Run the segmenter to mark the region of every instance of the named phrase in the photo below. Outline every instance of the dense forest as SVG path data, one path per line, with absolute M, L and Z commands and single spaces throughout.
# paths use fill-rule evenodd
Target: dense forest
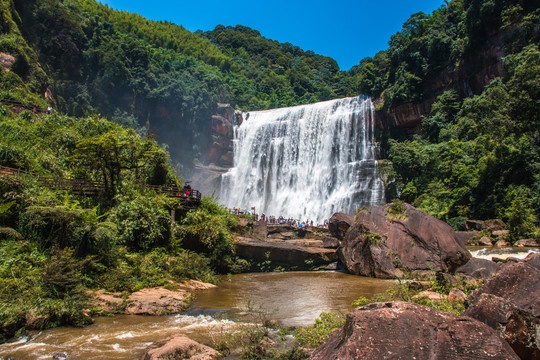
M 67 29 L 58 31 L 55 42 L 39 38 L 47 22 L 35 24 L 33 36 L 23 32 L 21 24 L 27 14 L 18 12 L 14 1 L 2 1 L 0 9 L 0 52 L 2 68 L 0 75 L 0 165 L 26 170 L 23 176 L 9 176 L 9 170 L 0 177 L 0 342 L 26 329 L 52 327 L 62 325 L 82 325 L 91 322 L 87 289 L 104 289 L 112 291 L 130 292 L 143 288 L 189 279 L 212 281 L 216 273 L 241 271 L 246 263 L 233 255 L 231 231 L 237 226 L 237 220 L 211 198 L 204 197 L 198 209 L 187 211 L 177 201 L 151 189 L 147 185 L 182 186 L 182 181 L 173 167 L 167 150 L 156 143 L 154 135 L 148 132 L 139 134 L 140 126 L 126 127 L 123 121 L 113 122 L 95 114 L 98 110 L 77 98 L 71 98 L 61 90 L 78 83 L 68 77 L 82 79 L 84 67 L 68 56 L 77 56 L 77 51 L 65 54 L 79 29 L 69 17 L 62 17 L 62 3 L 40 2 L 44 7 L 50 6 L 48 15 Z M 104 190 L 92 196 L 52 189 L 38 180 L 44 178 L 78 178 L 104 185 Z M 169 211 L 174 208 L 183 213 L 181 222 L 173 223 Z M 93 81 L 103 81 L 109 75 L 104 75 L 89 82 L 99 96 L 100 87 Z M 56 69 L 41 59 L 46 53 L 57 65 Z M 50 104 L 54 109 L 50 114 L 45 111 Z M 186 249 L 186 242 L 198 251 Z M 59 6 L 58 13 L 53 12 L 54 6 Z M 120 84 L 110 79 L 112 85 Z
M 188 278 L 211 279 L 214 273 L 241 271 L 246 263 L 233 255 L 231 233 L 237 221 L 211 199 L 205 197 L 199 210 L 188 212 L 180 224 L 171 224 L 168 211 L 177 204 L 143 185 L 180 185 L 212 140 L 210 119 L 220 101 L 243 110 L 269 109 L 361 94 L 372 96 L 379 112 L 388 114 L 404 103 L 430 102 L 431 112 L 410 129 L 381 129 L 377 136 L 385 165 L 388 200 L 400 198 L 462 229 L 465 218 L 502 218 L 510 227 L 512 239 L 537 236 L 540 211 L 540 11 L 533 0 L 451 0 L 430 14 L 415 13 L 389 41 L 389 48 L 361 61 L 349 71 L 341 71 L 334 60 L 294 46 L 264 38 L 258 31 L 242 26 L 217 26 L 213 31 L 192 33 L 173 23 L 150 21 L 138 15 L 112 9 L 93 0 L 0 0 L 0 165 L 24 169 L 40 176 L 77 177 L 109 184 L 101 197 L 85 197 L 46 189 L 32 177 L 15 180 L 0 176 L 0 336 L 8 337 L 25 326 L 25 317 L 30 311 L 47 318 L 39 327 L 85 323 L 85 288 L 128 291 Z M 476 51 L 501 45 L 503 72 L 485 86 L 472 86 L 469 75 L 481 72 L 484 64 L 475 62 Z M 197 254 L 183 245 L 196 242 L 200 244 Z M 456 79 L 439 86 L 441 74 Z M 52 114 L 44 113 L 52 105 Z

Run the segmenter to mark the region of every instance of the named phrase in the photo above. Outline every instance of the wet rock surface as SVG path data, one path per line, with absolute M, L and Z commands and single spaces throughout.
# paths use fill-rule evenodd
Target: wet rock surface
M 499 269 L 500 265 L 497 263 L 489 260 L 478 258 L 471 258 L 466 264 L 460 267 L 456 271 L 456 273 L 466 275 L 478 279 L 486 280 L 490 277 Z
M 140 358 L 140 360 L 172 360 L 176 359 L 191 360 L 210 360 L 217 359 L 219 355 L 219 352 L 207 346 L 198 343 L 190 339 L 184 335 L 178 335 L 164 340 L 155 342 L 147 348 L 144 354 Z
M 480 321 L 464 316 L 459 317 L 449 313 L 416 304 L 402 302 L 373 303 L 358 309 L 348 315 L 345 325 L 336 331 L 311 355 L 310 360 L 387 359 L 520 359 L 508 344 L 499 336 L 496 331 Z
M 406 272 L 416 275 L 433 271 L 453 272 L 460 266 L 468 262 L 471 256 L 467 249 L 460 243 L 451 227 L 445 223 L 424 212 L 419 210 L 408 204 L 403 204 L 403 213 L 396 216 L 388 215 L 390 204 L 383 206 L 375 206 L 360 212 L 357 216 L 355 221 L 346 234 L 338 251 L 340 259 L 350 273 L 367 276 L 382 278 L 390 278 L 403 277 Z
M 170 290 L 163 287 L 146 288 L 131 294 L 127 297 L 123 297 L 123 293 L 106 292 L 101 290 L 89 294 L 93 297 L 92 304 L 93 308 L 101 308 L 103 313 L 138 315 L 163 315 L 181 313 L 189 307 L 192 297 L 192 292 L 196 290 L 205 290 L 216 286 L 214 285 L 194 280 L 190 280 L 182 283 L 177 283 L 171 284 L 174 290 Z

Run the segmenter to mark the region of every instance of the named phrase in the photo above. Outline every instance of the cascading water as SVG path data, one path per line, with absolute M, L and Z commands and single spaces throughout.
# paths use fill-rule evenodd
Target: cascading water
M 369 98 L 359 96 L 293 107 L 245 113 L 243 123 L 235 129 L 234 152 L 234 167 L 223 175 L 220 198 L 225 205 L 231 208 L 249 209 L 255 207 L 256 213 L 304 220 L 308 219 L 321 223 L 335 212 L 354 214 L 359 207 L 372 205 L 382 202 L 384 187 L 379 175 L 375 158 L 373 106 Z

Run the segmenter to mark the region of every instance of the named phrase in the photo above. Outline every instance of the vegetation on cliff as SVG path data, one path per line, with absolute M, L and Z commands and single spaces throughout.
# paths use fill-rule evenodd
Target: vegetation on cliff
M 159 135 L 159 143 L 168 144 L 173 161 L 183 167 L 184 173 L 189 173 L 195 159 L 203 155 L 200 150 L 211 143 L 210 120 L 218 102 L 225 102 L 237 107 L 251 110 L 313 102 L 346 95 L 346 83 L 340 83 L 347 73 L 341 72 L 333 59 L 306 52 L 290 44 L 283 44 L 261 37 L 257 31 L 240 26 L 233 28 L 218 27 L 213 31 L 203 34 L 190 33 L 182 27 L 166 22 L 150 21 L 138 15 L 114 10 L 93 0 L 54 0 L 36 1 L 2 0 L 2 5 L 18 18 L 11 26 L 30 44 L 50 79 L 41 81 L 41 94 L 49 84 L 57 108 L 64 113 L 74 116 L 99 113 L 113 121 L 135 128 L 141 134 L 151 133 Z M 11 49 L 0 47 L 0 51 L 12 53 Z
M 387 190 L 388 198 L 397 197 L 448 222 L 457 229 L 463 229 L 465 218 L 502 218 L 509 226 L 512 241 L 521 238 L 538 236 L 536 227 L 540 214 L 540 137 L 539 133 L 540 59 L 538 44 L 540 40 L 540 11 L 533 1 L 481 0 L 452 0 L 429 15 L 420 12 L 412 15 L 399 32 L 391 37 L 388 49 L 362 61 L 351 70 L 353 89 L 358 93 L 369 94 L 375 98 L 382 113 L 394 110 L 405 103 L 431 104 L 431 112 L 414 131 L 414 137 L 396 129 L 379 132 L 383 153 L 392 163 Z M 500 61 L 499 54 L 503 54 L 501 78 L 495 78 L 486 86 L 481 82 L 493 77 L 496 72 L 489 69 Z

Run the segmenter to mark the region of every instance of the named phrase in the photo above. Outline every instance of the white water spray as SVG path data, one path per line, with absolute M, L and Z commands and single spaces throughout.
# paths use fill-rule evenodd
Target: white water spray
M 263 111 L 244 113 L 244 123 L 235 128 L 234 153 L 234 167 L 223 175 L 220 198 L 226 207 L 247 209 L 255 206 L 256 213 L 304 220 L 308 219 L 321 223 L 335 212 L 354 214 L 359 207 L 379 204 L 383 199 L 384 187 L 379 175 L 375 158 L 373 107 L 371 99 L 363 97 L 352 97 L 306 105 Z

